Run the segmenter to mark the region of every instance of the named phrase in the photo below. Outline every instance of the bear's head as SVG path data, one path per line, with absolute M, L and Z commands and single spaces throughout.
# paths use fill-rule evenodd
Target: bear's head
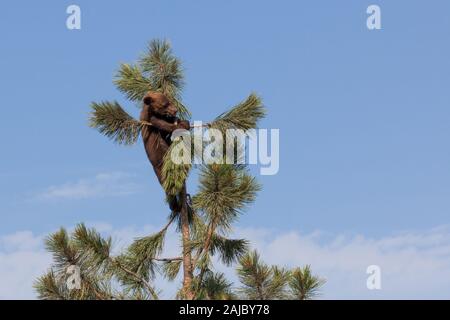
M 148 108 L 148 110 L 151 114 L 151 115 L 163 118 L 171 119 L 175 119 L 178 111 L 177 107 L 163 94 L 159 92 L 149 91 L 143 99 L 144 106 Z

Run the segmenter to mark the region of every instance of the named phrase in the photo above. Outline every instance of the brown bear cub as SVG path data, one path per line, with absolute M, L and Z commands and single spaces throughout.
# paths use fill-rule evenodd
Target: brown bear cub
M 158 179 L 161 185 L 163 184 L 162 170 L 164 157 L 171 143 L 171 136 L 172 132 L 178 129 L 190 130 L 190 126 L 189 122 L 184 120 L 180 120 L 177 116 L 178 109 L 163 93 L 149 91 L 145 96 L 143 100 L 143 107 L 140 116 L 140 120 L 151 123 L 151 126 L 145 126 L 142 132 L 143 143 L 148 157 L 152 165 Z M 170 209 L 175 212 L 179 212 L 181 208 L 175 196 L 168 198 Z

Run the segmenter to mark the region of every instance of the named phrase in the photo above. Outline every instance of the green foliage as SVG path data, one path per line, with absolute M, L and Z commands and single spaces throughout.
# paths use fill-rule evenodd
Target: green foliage
M 227 129 L 240 129 L 245 131 L 256 128 L 260 120 L 266 115 L 266 111 L 262 104 L 261 98 L 255 94 L 251 94 L 246 100 L 232 108 L 232 109 L 222 114 L 215 119 L 210 125 L 211 128 L 219 129 L 222 132 L 226 132 Z
M 182 150 L 190 150 L 188 145 L 186 144 L 187 142 L 180 137 L 179 137 L 173 141 L 164 157 L 162 171 L 163 183 L 163 187 L 167 194 L 174 196 L 178 195 L 181 191 L 192 167 L 191 163 L 181 163 L 181 154 Z
M 229 266 L 235 262 L 240 258 L 248 251 L 249 243 L 246 239 L 231 239 L 219 234 L 209 226 L 209 227 L 205 224 L 202 218 L 196 216 L 194 220 L 192 233 L 193 239 L 191 243 L 191 249 L 213 256 L 217 255 L 223 263 Z M 211 234 L 211 238 L 209 246 L 206 253 L 204 251 L 207 237 L 210 232 Z
M 52 269 L 36 281 L 35 286 L 39 299 L 111 299 L 113 296 L 107 277 L 102 274 L 93 273 L 91 269 L 93 265 L 86 262 L 84 248 L 77 247 L 77 240 L 74 233 L 70 238 L 65 229 L 62 228 L 48 237 L 47 236 L 46 243 L 47 250 L 53 254 L 54 264 Z M 67 282 L 70 275 L 67 270 L 72 266 L 78 266 L 80 269 L 81 277 L 80 281 L 81 288 L 76 290 L 67 290 Z M 81 224 L 76 230 L 85 227 Z
M 173 55 L 169 41 L 154 40 L 149 43 L 146 54 L 143 55 L 139 61 L 143 71 L 148 74 L 153 87 L 161 91 L 167 96 L 175 98 L 179 97 L 181 91 L 184 85 L 184 77 L 180 60 Z
M 111 238 L 104 239 L 96 230 L 87 228 L 82 224 L 78 225 L 70 236 L 63 228 L 46 239 L 47 249 L 53 253 L 54 261 L 52 268 L 45 274 L 37 279 L 34 286 L 40 299 L 51 300 L 109 300 L 132 299 L 139 300 L 158 299 L 158 294 L 150 283 L 155 278 L 155 273 L 159 272 L 172 282 L 179 273 L 182 263 L 181 257 L 169 258 L 160 258 L 159 255 L 163 252 L 164 238 L 171 221 L 158 233 L 137 239 L 119 256 L 111 256 Z M 243 239 L 229 239 L 214 233 L 211 240 L 211 244 L 207 251 L 198 258 L 196 265 L 199 271 L 194 278 L 195 299 L 224 300 L 241 298 L 253 300 L 284 299 L 309 300 L 318 296 L 325 280 L 313 275 L 309 266 L 289 270 L 276 266 L 270 266 L 261 261 L 259 254 L 255 251 L 247 252 L 248 242 Z M 212 272 L 212 258 L 217 252 L 224 263 L 231 264 L 238 259 L 239 263 L 237 270 L 238 277 L 242 285 L 236 291 L 223 274 Z M 195 225 L 192 246 L 193 250 L 202 248 L 208 233 L 208 227 L 197 216 Z M 68 277 L 67 268 L 75 265 L 80 268 L 81 280 L 81 288 L 69 290 L 67 286 Z M 181 291 L 179 297 L 184 297 Z
M 164 228 L 159 232 L 149 236 L 137 239 L 128 247 L 126 251 L 115 260 L 116 264 L 117 264 L 116 271 L 117 276 L 125 287 L 127 293 L 131 292 L 134 294 L 141 292 L 146 292 L 157 299 L 157 293 L 149 284 L 150 281 L 154 279 L 157 266 L 155 260 L 162 251 L 167 228 Z
M 79 260 L 79 256 L 77 251 L 68 235 L 66 230 L 62 227 L 59 231 L 52 234 L 46 238 L 45 243 L 47 251 L 51 252 L 53 256 L 55 262 L 55 266 L 58 271 L 65 269 L 71 265 L 76 265 Z
M 69 290 L 66 283 L 68 281 L 68 277 L 57 275 L 50 271 L 46 274 L 36 280 L 34 286 L 38 294 L 38 298 L 42 300 L 109 300 L 120 299 L 119 296 L 115 296 L 111 288 L 108 283 L 99 278 L 91 278 L 84 276 L 82 279 L 80 288 L 78 289 Z
M 162 252 L 166 233 L 166 230 L 162 230 L 162 231 L 152 235 L 135 240 L 130 246 L 127 251 L 127 254 L 122 257 L 126 260 L 126 265 L 131 268 L 132 271 L 136 273 L 143 278 L 147 280 L 154 275 L 156 265 L 154 259 Z
M 284 299 L 287 297 L 285 292 L 285 288 L 286 284 L 289 280 L 290 275 L 290 271 L 284 268 L 276 266 L 272 266 L 271 271 L 272 275 L 266 287 L 266 296 L 275 299 Z
M 203 280 L 200 286 L 196 299 L 201 300 L 231 300 L 236 299 L 236 295 L 232 292 L 232 284 L 225 277 L 224 273 L 215 273 L 211 271 L 207 271 Z
M 243 286 L 240 290 L 245 299 L 256 300 L 262 300 L 283 299 L 285 295 L 284 287 L 287 282 L 287 277 L 285 271 L 277 268 L 271 267 L 260 261 L 260 255 L 255 251 L 247 254 L 239 260 L 239 266 L 237 270 L 239 279 Z
M 50 271 L 45 274 L 37 279 L 34 286 L 37 292 L 39 299 L 44 300 L 66 300 L 69 296 L 68 291 L 66 287 L 59 284 L 57 279 L 53 271 Z
M 320 291 L 324 284 L 325 284 L 325 280 L 313 275 L 309 265 L 302 268 L 296 268 L 292 271 L 292 275 L 289 281 L 290 292 L 292 299 L 301 300 L 309 300 L 314 298 L 320 295 Z
M 98 232 L 93 229 L 87 229 L 83 224 L 79 224 L 70 237 L 64 228 L 50 235 L 46 240 L 47 250 L 53 253 L 54 264 L 48 272 L 37 280 L 34 286 L 40 299 L 89 300 L 134 299 L 143 296 L 157 298 L 155 291 L 149 283 L 150 278 L 143 278 L 138 274 L 128 269 L 121 257 L 114 257 L 110 256 L 111 244 L 111 238 L 103 239 Z M 80 274 L 80 282 L 81 288 L 68 290 L 67 282 L 71 275 L 68 271 L 71 266 L 79 267 Z M 117 281 L 124 287 L 129 289 L 132 284 L 140 283 L 133 288 L 134 290 L 126 290 L 122 292 L 115 292 L 112 288 Z
M 219 252 L 220 257 L 223 263 L 229 266 L 236 261 L 242 257 L 248 250 L 249 246 L 249 242 L 245 239 L 228 239 L 222 236 L 215 234 L 212 239 L 211 247 L 210 250 L 210 254 L 213 255 L 217 252 Z
M 186 106 L 181 102 L 181 91 L 183 87 L 183 74 L 180 61 L 173 55 L 171 50 L 170 45 L 167 41 L 154 40 L 150 42 L 147 52 L 142 56 L 137 64 L 121 64 L 113 82 L 117 86 L 118 90 L 125 94 L 128 99 L 132 101 L 141 101 L 147 92 L 151 90 L 163 92 L 177 107 L 179 111 L 179 118 L 186 119 L 190 117 L 190 113 Z M 119 144 L 130 145 L 136 143 L 137 140 L 144 124 L 134 119 L 124 111 L 124 109 L 116 102 L 93 102 L 91 105 L 92 111 L 90 117 L 90 126 L 97 129 L 101 133 Z
M 73 236 L 74 245 L 77 251 L 81 253 L 80 258 L 90 266 L 96 265 L 98 266 L 108 261 L 110 257 L 111 243 L 111 238 L 106 239 L 106 240 L 101 237 L 100 234 L 93 229 L 87 229 L 84 224 L 79 224 L 75 229 Z
M 129 100 L 136 101 L 141 101 L 148 91 L 159 91 L 165 94 L 177 107 L 179 111 L 179 116 L 182 120 L 190 117 L 190 113 L 186 106 L 181 102 L 181 94 L 184 84 L 184 76 L 180 60 L 173 55 L 169 42 L 162 40 L 154 40 L 149 43 L 146 53 L 141 57 L 136 65 L 122 64 L 115 78 L 114 82 L 118 89 L 126 95 Z
M 175 261 L 169 261 L 164 263 L 162 267 L 162 272 L 165 277 L 169 280 L 172 281 L 176 278 L 179 273 L 182 263 L 182 261 L 181 260 L 177 260 Z
M 117 102 L 107 102 L 95 103 L 95 102 L 91 104 L 92 110 L 89 123 L 90 127 L 95 128 L 100 132 L 118 144 L 130 145 L 136 143 L 142 128 L 143 124 L 133 118 L 126 112 L 123 109 Z
M 125 94 L 128 99 L 132 101 L 142 101 L 147 92 L 153 89 L 151 81 L 143 75 L 142 71 L 139 66 L 135 65 L 125 64 L 121 64 L 120 68 L 118 72 L 114 81 L 115 84 L 120 91 Z
M 256 194 L 261 188 L 254 177 L 250 176 L 244 166 L 226 165 L 213 164 L 205 166 L 200 169 L 199 192 L 194 196 L 193 201 L 194 209 L 204 212 L 206 221 L 215 225 L 221 230 L 226 231 L 231 229 L 231 224 L 240 213 L 250 204 L 255 200 Z
M 240 282 L 244 285 L 239 290 L 244 299 L 256 300 L 279 299 L 309 300 L 317 297 L 320 293 L 321 287 L 325 284 L 325 280 L 311 274 L 310 266 L 306 266 L 302 268 L 297 268 L 290 270 L 276 266 L 269 266 L 261 261 L 258 253 L 254 251 L 248 253 L 240 259 L 237 270 Z

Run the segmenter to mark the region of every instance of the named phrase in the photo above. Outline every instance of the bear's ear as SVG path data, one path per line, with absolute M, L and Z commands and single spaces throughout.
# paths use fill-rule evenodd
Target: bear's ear
M 143 98 L 143 102 L 145 105 L 149 105 L 150 106 L 153 101 L 152 97 L 148 94 Z

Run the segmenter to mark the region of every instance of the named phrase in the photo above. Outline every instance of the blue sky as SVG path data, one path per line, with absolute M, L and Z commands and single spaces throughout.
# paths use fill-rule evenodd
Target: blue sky
M 2 111 L 0 173 L 0 261 L 13 266 L 17 252 L 41 252 L 37 239 L 61 226 L 72 226 L 81 221 L 108 224 L 107 231 L 162 225 L 168 215 L 162 192 L 148 163 L 142 146 L 118 147 L 87 126 L 90 101 L 118 99 L 136 117 L 139 110 L 115 89 L 112 80 L 120 62 L 133 62 L 145 48 L 147 41 L 154 38 L 168 38 L 184 64 L 187 83 L 183 98 L 197 120 L 210 120 L 254 91 L 262 96 L 269 112 L 261 127 L 280 129 L 280 172 L 274 176 L 258 176 L 263 188 L 256 202 L 240 220 L 237 230 L 253 239 L 262 239 L 270 262 L 285 261 L 270 254 L 280 238 L 298 244 L 299 260 L 285 263 L 316 263 L 318 272 L 323 271 L 329 280 L 326 298 L 362 297 L 366 298 L 449 297 L 450 283 L 442 283 L 437 276 L 446 277 L 450 261 L 448 228 L 450 205 L 449 93 L 450 57 L 450 3 L 444 0 L 428 1 L 231 1 L 79 1 L 10 1 L 3 3 L 0 10 Z M 348 288 L 345 295 L 337 289 L 348 267 L 358 280 L 366 278 L 364 265 L 384 263 L 386 274 L 406 274 L 425 269 L 435 276 L 436 287 L 417 287 L 417 293 L 412 292 L 405 279 L 378 292 Z M 71 4 L 80 5 L 82 14 L 82 30 L 66 30 L 66 7 Z M 393 257 L 414 252 L 411 263 L 403 265 L 385 252 L 384 244 L 403 239 L 401 252 Z M 382 15 L 382 30 L 368 31 L 366 8 L 371 4 L 379 4 Z M 325 258 L 339 237 L 348 237 L 347 249 L 333 261 L 314 258 L 314 249 Z M 28 297 L 31 293 L 15 291 L 12 281 L 0 296 Z M 368 259 L 358 250 L 347 250 L 362 240 L 362 252 L 375 252 Z M 311 255 L 303 251 L 304 239 L 312 239 Z M 336 260 L 358 261 L 360 266 L 353 268 Z M 430 260 L 429 270 L 414 263 Z M 190 180 L 191 193 L 195 193 L 195 179 Z

